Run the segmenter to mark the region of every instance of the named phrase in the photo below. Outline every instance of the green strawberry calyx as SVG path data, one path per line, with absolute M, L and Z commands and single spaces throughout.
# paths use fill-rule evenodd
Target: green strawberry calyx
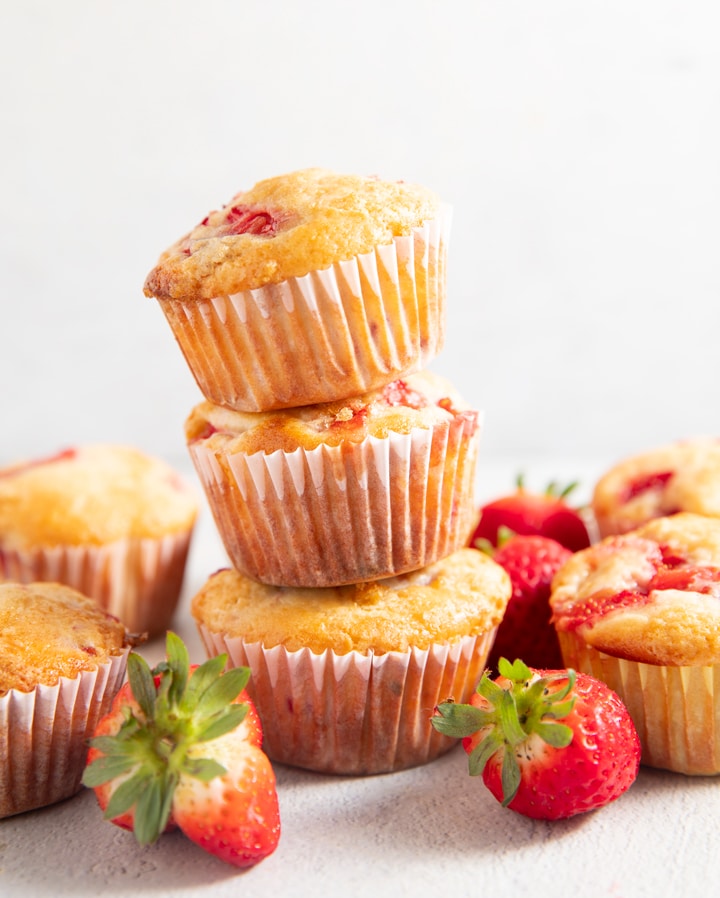
M 575 703 L 575 696 L 571 695 L 577 674 L 572 670 L 554 672 L 545 676 L 538 676 L 519 659 L 511 664 L 505 657 L 498 660 L 498 672 L 509 682 L 505 686 L 491 679 L 489 671 L 484 673 L 475 691 L 485 699 L 485 707 L 448 701 L 439 705 L 430 721 L 437 731 L 454 738 L 468 738 L 482 731 L 480 739 L 469 755 L 468 762 L 470 775 L 481 775 L 490 758 L 498 751 L 503 751 L 501 777 L 503 806 L 507 806 L 515 797 L 521 781 L 521 773 L 518 756 L 530 738 L 537 736 L 554 748 L 564 748 L 572 742 L 573 732 L 571 727 L 558 722 L 569 715 Z M 567 681 L 558 688 L 552 688 L 552 683 L 563 680 Z
M 207 782 L 227 772 L 223 766 L 211 758 L 189 757 L 188 752 L 195 744 L 208 742 L 236 729 L 248 713 L 248 703 L 233 703 L 248 683 L 250 672 L 245 666 L 224 671 L 228 655 L 222 654 L 212 658 L 196 668 L 191 675 L 188 651 L 182 640 L 174 633 L 168 632 L 166 642 L 166 659 L 151 670 L 146 660 L 136 652 L 128 655 L 128 681 L 138 709 L 126 704 L 122 709 L 123 721 L 116 735 L 101 735 L 90 740 L 90 745 L 102 754 L 86 767 L 82 781 L 85 786 L 92 788 L 120 779 L 106 807 L 105 819 L 114 819 L 134 808 L 134 832 L 139 845 L 153 843 L 165 829 L 171 814 L 173 796 L 181 774 Z

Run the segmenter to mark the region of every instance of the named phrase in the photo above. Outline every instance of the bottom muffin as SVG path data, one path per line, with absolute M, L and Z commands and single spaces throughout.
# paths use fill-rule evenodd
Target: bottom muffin
M 683 513 L 654 520 L 627 534 L 611 537 L 574 555 L 557 574 L 552 584 L 551 605 L 565 664 L 601 679 L 620 695 L 630 713 L 642 744 L 642 764 L 688 774 L 703 775 L 720 773 L 720 519 Z
M 229 568 L 215 573 L 192 600 L 192 612 L 209 656 L 227 652 L 232 664 L 248 666 L 252 672 L 248 689 L 263 722 L 265 752 L 276 762 L 327 773 L 351 775 L 384 773 L 423 764 L 439 756 L 457 742 L 436 732 L 429 723 L 435 706 L 449 697 L 466 703 L 478 682 L 512 589 L 504 569 L 474 549 L 463 549 L 432 565 L 400 577 L 348 586 L 311 589 L 273 587 L 257 583 Z
M 22 584 L 9 582 L 0 584 L 0 818 L 52 804 L 79 792 L 87 753 L 87 742 L 124 679 L 129 642 L 123 624 L 100 609 L 91 599 L 66 586 L 49 583 Z

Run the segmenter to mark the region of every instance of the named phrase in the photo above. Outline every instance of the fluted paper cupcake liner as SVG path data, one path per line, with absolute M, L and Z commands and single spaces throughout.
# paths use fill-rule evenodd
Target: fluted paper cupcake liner
M 55 686 L 39 685 L 29 692 L 12 689 L 0 698 L 0 818 L 52 804 L 79 792 L 87 755 L 87 741 L 93 734 L 100 719 L 109 709 L 111 701 L 121 686 L 125 675 L 127 654 L 126 650 L 93 670 L 81 670 L 75 678 L 60 677 Z
M 128 631 L 153 635 L 163 632 L 169 624 L 179 599 L 192 532 L 187 531 L 158 538 L 123 539 L 106 545 L 66 545 L 23 550 L 0 547 L 0 575 L 5 579 L 26 583 L 38 581 L 63 583 L 94 599 L 105 610 L 122 621 Z
M 374 654 L 325 652 L 318 654 L 306 649 L 290 652 L 280 645 L 270 648 L 212 632 L 198 622 L 198 629 L 210 657 L 226 652 L 233 666 L 247 666 L 252 671 L 248 691 L 255 703 L 264 728 L 264 749 L 274 761 L 320 772 L 347 775 L 365 775 L 389 772 L 427 763 L 451 748 L 457 742 L 435 731 L 430 722 L 435 706 L 450 697 L 462 702 L 468 702 L 481 676 L 496 630 L 480 636 L 467 636 L 452 644 Z
M 694 666 L 666 666 L 643 663 L 615 657 L 595 650 L 574 633 L 560 632 L 559 636 L 565 664 L 595 677 L 606 683 L 620 696 L 632 717 L 642 745 L 642 764 L 692 775 L 711 775 L 720 773 L 720 665 Z
M 319 587 L 361 582 L 401 574 L 427 565 L 465 546 L 473 522 L 475 470 L 478 442 L 478 413 L 458 414 L 452 421 L 429 428 L 416 428 L 409 434 L 391 434 L 383 438 L 368 437 L 360 443 L 246 455 L 212 451 L 202 441 L 190 443 L 189 450 L 233 567 L 251 578 L 272 585 Z
M 187 298 L 158 300 L 203 395 L 215 404 L 242 411 L 265 411 L 343 399 L 381 387 L 399 377 L 422 368 L 442 350 L 445 328 L 446 259 L 450 220 L 450 207 L 443 207 L 438 218 L 372 251 L 300 277 L 237 294 L 206 300 Z

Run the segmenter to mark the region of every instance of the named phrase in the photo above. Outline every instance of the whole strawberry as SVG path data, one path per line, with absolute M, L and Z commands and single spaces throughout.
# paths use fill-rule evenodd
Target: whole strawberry
M 469 704 L 442 703 L 431 721 L 436 730 L 463 740 L 471 775 L 482 775 L 485 785 L 502 804 L 525 816 L 540 819 L 562 819 L 599 808 L 620 797 L 637 778 L 640 760 L 640 741 L 626 707 L 610 688 L 591 676 L 569 670 L 554 671 L 530 670 L 520 659 L 511 664 L 504 658 L 499 661 L 501 676 L 493 681 L 486 672 Z
M 530 667 L 552 669 L 564 667 L 556 630 L 552 624 L 549 600 L 553 575 L 574 554 L 553 539 L 535 535 L 510 535 L 506 540 L 500 539 L 500 547 L 491 552 L 493 559 L 504 568 L 510 577 L 512 585 L 512 595 L 500 624 L 487 664 L 492 670 L 496 670 L 500 657 L 522 658 Z
M 203 849 L 236 866 L 249 867 L 275 851 L 281 830 L 273 767 L 261 748 L 262 733 L 258 716 L 244 690 L 249 678 L 248 668 L 234 668 L 223 672 L 228 658 L 222 654 L 200 665 L 190 665 L 186 647 L 174 633 L 167 633 L 167 659 L 151 671 L 144 658 L 132 652 L 128 658 L 128 681 L 116 696 L 109 712 L 99 723 L 90 748 L 83 783 L 93 789 L 106 818 L 121 827 L 132 830 L 141 846 L 156 841 L 162 832 L 178 827 Z
M 498 546 L 498 531 L 504 527 L 516 534 L 544 536 L 555 540 L 571 551 L 575 552 L 590 545 L 590 538 L 587 527 L 579 510 L 571 506 L 567 500 L 578 484 L 573 483 L 561 490 L 552 482 L 542 494 L 525 489 L 523 478 L 518 476 L 515 492 L 487 503 L 479 509 L 479 521 L 469 543 L 475 547 L 478 541 L 486 540 L 493 546 Z

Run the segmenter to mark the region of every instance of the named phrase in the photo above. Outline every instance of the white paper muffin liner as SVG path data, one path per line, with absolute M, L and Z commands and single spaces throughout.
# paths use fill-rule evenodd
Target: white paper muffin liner
M 128 538 L 104 545 L 67 545 L 21 550 L 0 546 L 0 575 L 3 579 L 26 583 L 41 581 L 63 583 L 94 599 L 106 611 L 121 620 L 129 632 L 155 635 L 164 631 L 169 624 L 179 599 L 192 534 L 192 530 L 157 538 Z
M 416 570 L 454 552 L 466 544 L 473 521 L 475 473 L 479 435 L 477 413 L 465 413 L 444 424 L 380 438 L 369 437 L 360 442 L 282 452 L 246 454 L 215 452 L 201 441 L 192 442 L 188 448 L 232 565 L 250 578 L 273 585 L 317 587 L 363 582 Z
M 61 677 L 54 686 L 40 684 L 28 693 L 13 688 L 0 698 L 0 818 L 49 805 L 69 797 L 79 791 L 88 749 L 87 741 L 91 738 L 100 719 L 109 709 L 111 702 L 124 680 L 128 649 L 92 670 L 81 670 L 75 678 Z
M 593 676 L 609 685 L 622 699 L 632 717 L 642 745 L 641 762 L 645 765 L 691 775 L 712 775 L 720 773 L 720 665 L 696 666 L 661 666 L 618 658 L 601 652 L 588 645 L 576 633 L 558 632 L 565 665 Z
M 365 775 L 389 772 L 430 762 L 458 742 L 435 731 L 430 722 L 435 706 L 448 698 L 467 703 L 480 679 L 496 629 L 481 636 L 464 636 L 457 643 L 376 654 L 353 651 L 340 655 L 328 649 L 319 655 L 306 648 L 290 652 L 280 645 L 271 648 L 214 633 L 198 622 L 198 629 L 210 657 L 226 652 L 232 666 L 248 666 L 252 672 L 247 691 L 255 703 L 263 726 L 265 752 L 276 762 L 326 773 L 349 775 Z
M 444 344 L 445 324 L 446 260 L 451 214 L 449 206 L 442 206 L 437 218 L 384 246 L 321 270 L 268 286 L 208 300 L 188 298 L 158 300 L 203 395 L 215 404 L 238 410 L 254 412 L 326 402 L 372 391 L 403 375 L 421 369 L 438 354 Z

